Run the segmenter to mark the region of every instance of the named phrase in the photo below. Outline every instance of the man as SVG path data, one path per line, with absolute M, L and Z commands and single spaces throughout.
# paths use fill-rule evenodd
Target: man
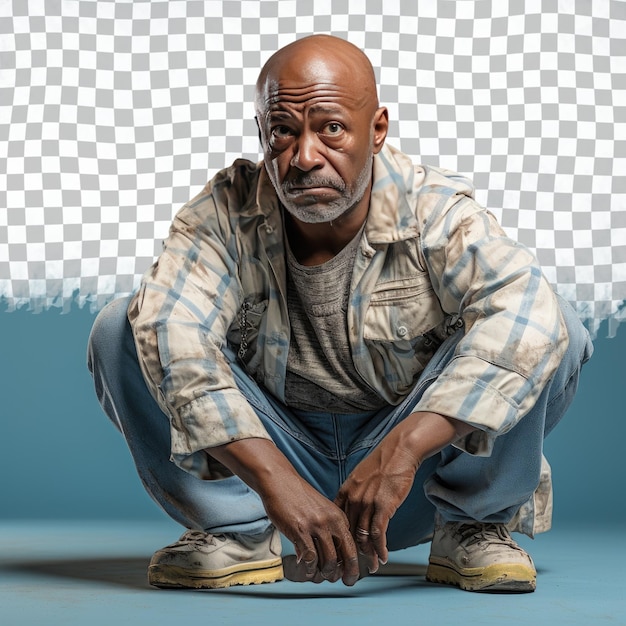
M 563 415 L 574 394 L 581 365 L 590 355 L 589 337 L 569 306 L 556 298 L 529 250 L 507 238 L 490 214 L 474 202 L 470 182 L 451 172 L 411 164 L 406 156 L 385 144 L 389 113 L 378 103 L 373 69 L 364 54 L 346 41 L 328 36 L 312 36 L 292 43 L 272 56 L 259 74 L 255 105 L 264 162 L 258 165 L 241 160 L 219 174 L 176 215 L 163 251 L 131 301 L 117 300 L 102 311 L 91 332 L 89 362 L 104 410 L 124 434 L 146 489 L 168 514 L 188 529 L 177 542 L 154 553 L 148 579 L 155 586 L 208 588 L 277 581 L 283 576 L 279 532 L 294 544 L 296 557 L 287 574 L 294 580 L 357 582 L 360 562 L 372 573 L 388 560 L 388 552 L 432 540 L 427 579 L 479 591 L 533 591 L 537 580 L 533 561 L 509 536 L 511 527 L 532 534 L 548 528 L 551 505 L 548 466 L 542 462 L 542 440 Z

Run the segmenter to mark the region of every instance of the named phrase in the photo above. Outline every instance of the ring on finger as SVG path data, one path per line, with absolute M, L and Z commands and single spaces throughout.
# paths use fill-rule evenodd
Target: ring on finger
M 356 529 L 356 534 L 365 536 L 369 536 L 370 534 L 370 532 L 366 530 L 359 527 L 359 528 Z

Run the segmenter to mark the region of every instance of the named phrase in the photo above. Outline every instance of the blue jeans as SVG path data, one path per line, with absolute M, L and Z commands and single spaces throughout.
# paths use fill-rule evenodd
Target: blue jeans
M 544 437 L 563 416 L 575 393 L 581 366 L 590 357 L 592 349 L 588 334 L 569 305 L 562 300 L 562 307 L 570 337 L 568 352 L 532 410 L 511 430 L 497 438 L 491 457 L 476 457 L 449 446 L 423 463 L 418 469 L 412 490 L 391 521 L 387 537 L 389 550 L 395 550 L 427 541 L 432 533 L 436 511 L 446 521 L 476 520 L 507 523 L 533 494 L 539 482 Z M 97 395 L 105 412 L 125 437 L 140 477 L 149 494 L 171 517 L 185 527 L 220 532 L 262 533 L 270 524 L 259 496 L 236 476 L 210 481 L 200 479 L 180 469 L 170 461 L 170 438 L 169 421 L 149 392 L 142 375 L 127 315 L 128 298 L 114 300 L 100 312 L 93 326 L 88 346 L 88 365 L 93 376 Z M 401 404 L 372 412 L 342 415 L 325 412 L 307 412 L 290 409 L 266 392 L 241 368 L 232 351 L 225 350 L 240 390 L 255 410 L 272 439 L 301 475 L 320 492 L 332 500 L 343 482 L 356 466 L 396 424 L 408 416 L 425 390 L 438 376 L 448 363 L 461 336 L 460 331 L 443 343 L 409 395 Z

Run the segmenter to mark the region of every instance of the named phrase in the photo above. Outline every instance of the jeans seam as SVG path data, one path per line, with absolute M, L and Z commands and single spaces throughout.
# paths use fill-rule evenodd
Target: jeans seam
M 307 437 L 298 431 L 290 428 L 281 420 L 275 419 L 270 411 L 265 410 L 256 403 L 255 406 L 259 412 L 263 413 L 268 420 L 269 420 L 277 427 L 289 436 L 321 455 L 336 462 L 339 458 L 336 451 L 328 451 L 319 447 Z
M 346 455 L 343 449 L 343 442 L 341 428 L 339 424 L 339 419 L 335 413 L 329 413 L 332 421 L 334 438 L 335 450 L 336 455 L 335 460 L 337 464 L 338 478 L 339 484 L 343 484 L 345 480 L 345 463 Z

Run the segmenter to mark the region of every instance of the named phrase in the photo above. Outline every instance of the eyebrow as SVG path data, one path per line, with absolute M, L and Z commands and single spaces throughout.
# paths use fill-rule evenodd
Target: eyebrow
M 288 120 L 292 118 L 291 114 L 287 112 L 278 110 L 276 111 L 272 111 L 270 110 L 267 115 L 268 119 L 279 120 Z
M 344 113 L 343 108 L 338 106 L 323 104 L 314 104 L 309 109 L 309 113 L 315 115 L 340 115 Z M 270 110 L 268 113 L 268 117 L 274 120 L 287 120 L 292 119 L 293 116 L 289 112 L 280 110 Z
M 310 113 L 317 114 L 323 114 L 334 115 L 343 113 L 343 109 L 340 107 L 331 105 L 319 104 L 313 104 L 309 110 Z

